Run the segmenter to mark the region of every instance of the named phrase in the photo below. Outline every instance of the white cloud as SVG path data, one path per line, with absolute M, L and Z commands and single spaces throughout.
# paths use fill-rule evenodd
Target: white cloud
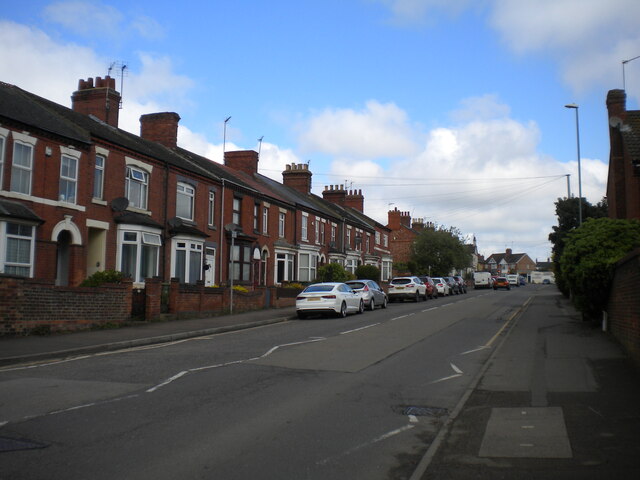
M 417 151 L 417 145 L 411 136 L 414 128 L 409 122 L 406 113 L 401 109 L 392 103 L 383 104 L 373 100 L 367 102 L 363 110 L 357 111 L 350 109 L 327 109 L 308 119 L 298 126 L 300 132 L 299 141 L 302 150 L 337 155 L 370 158 L 390 157 L 411 155 Z
M 123 19 L 123 15 L 116 9 L 108 5 L 92 2 L 72 0 L 53 3 L 47 6 L 43 11 L 45 18 L 51 22 L 56 23 L 77 34 L 94 36 L 102 34 L 106 34 L 110 36 L 117 36 L 121 30 L 120 25 Z

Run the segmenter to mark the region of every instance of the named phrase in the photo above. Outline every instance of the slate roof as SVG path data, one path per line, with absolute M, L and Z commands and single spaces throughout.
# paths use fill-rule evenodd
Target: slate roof
M 503 260 L 508 264 L 514 264 L 521 260 L 521 258 L 528 254 L 524 253 L 513 253 L 508 255 L 505 253 L 494 253 L 487 258 L 486 263 L 488 263 L 493 259 L 498 265 Z
M 0 199 L 0 217 L 4 217 L 13 218 L 32 221 L 40 223 L 45 221 L 23 204 L 4 199 Z

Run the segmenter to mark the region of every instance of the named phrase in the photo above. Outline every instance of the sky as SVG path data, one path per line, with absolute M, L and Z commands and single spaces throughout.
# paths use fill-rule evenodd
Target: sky
M 510 249 L 544 262 L 550 255 L 549 232 L 557 223 L 554 201 L 578 192 L 578 143 L 576 111 L 563 106 L 577 103 L 583 197 L 595 204 L 606 195 L 609 148 L 606 92 L 626 87 L 628 109 L 637 109 L 640 98 L 640 57 L 640 45 L 640 1 L 631 0 L 335 0 L 82 1 L 1 0 L 0 23 L 0 80 L 67 106 L 79 80 L 112 74 L 123 97 L 119 127 L 139 135 L 142 114 L 170 111 L 181 115 L 177 144 L 222 164 L 224 151 L 252 149 L 260 152 L 259 172 L 281 182 L 285 164 L 309 163 L 314 193 L 320 194 L 327 184 L 363 191 L 365 214 L 386 225 L 388 211 L 396 208 L 418 218 L 476 237 L 479 252 L 486 256 Z

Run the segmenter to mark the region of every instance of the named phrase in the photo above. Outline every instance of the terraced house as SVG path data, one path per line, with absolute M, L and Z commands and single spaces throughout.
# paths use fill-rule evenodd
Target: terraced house
M 341 186 L 326 186 L 322 197 L 311 193 L 312 173 L 306 164 L 287 165 L 281 183 L 258 173 L 259 153 L 252 151 L 225 152 L 224 165 L 177 146 L 179 114 L 170 112 L 142 115 L 139 137 L 117 127 L 121 100 L 112 77 L 80 80 L 70 109 L 8 84 L 0 83 L 0 275 L 41 279 L 62 286 L 75 286 L 96 271 L 115 269 L 128 274 L 136 286 L 143 286 L 149 278 L 176 279 L 182 284 L 226 285 L 271 286 L 294 281 L 314 281 L 319 265 L 337 261 L 353 273 L 360 264 L 374 264 L 384 272 L 383 281 L 391 275 L 392 253 L 380 240 L 389 236 L 389 229 L 365 215 L 362 191 L 347 191 Z

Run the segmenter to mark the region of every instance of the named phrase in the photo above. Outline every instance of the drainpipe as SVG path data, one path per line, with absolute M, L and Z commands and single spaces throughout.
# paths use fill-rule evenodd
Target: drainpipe
M 164 162 L 165 170 L 165 174 L 164 197 L 164 211 L 163 226 L 164 240 L 166 240 L 162 242 L 162 271 L 161 278 L 165 279 L 167 258 L 166 255 L 166 245 L 168 238 L 166 234 L 166 230 L 168 210 L 168 200 L 167 202 L 168 194 L 169 170 L 168 162 Z
M 224 230 L 224 209 L 225 187 L 225 181 L 222 177 L 222 187 L 221 210 L 219 223 L 220 225 L 220 245 L 219 249 L 220 251 L 218 256 L 219 258 L 219 279 L 220 285 L 222 285 L 223 273 L 223 267 L 224 263 L 223 258 L 223 252 Z

